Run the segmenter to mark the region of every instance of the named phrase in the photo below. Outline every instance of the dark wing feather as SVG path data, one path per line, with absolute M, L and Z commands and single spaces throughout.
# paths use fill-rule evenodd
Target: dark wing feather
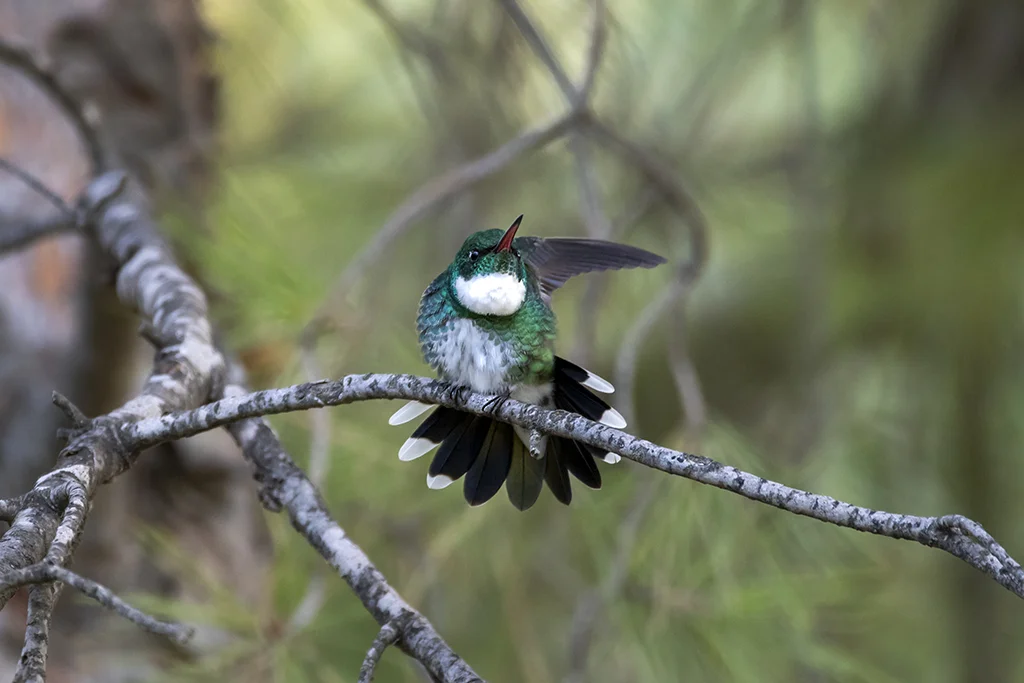
M 527 264 L 534 268 L 538 276 L 542 294 L 547 298 L 573 276 L 589 272 L 642 267 L 651 268 L 666 262 L 663 257 L 636 247 L 605 241 L 588 239 L 522 237 L 515 240 L 514 247 L 520 252 Z

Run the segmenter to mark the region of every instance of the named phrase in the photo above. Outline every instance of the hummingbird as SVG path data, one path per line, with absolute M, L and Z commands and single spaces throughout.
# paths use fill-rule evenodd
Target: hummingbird
M 457 391 L 467 390 L 495 397 L 487 406 L 496 406 L 508 399 L 569 411 L 618 429 L 627 426 L 621 414 L 592 392 L 612 393 L 615 387 L 597 375 L 555 354 L 556 322 L 550 296 L 571 277 L 588 272 L 640 267 L 651 268 L 666 262 L 662 256 L 631 246 L 595 239 L 516 237 L 522 214 L 504 231 L 493 229 L 476 232 L 466 239 L 449 267 L 431 282 L 420 299 L 417 320 L 419 343 L 425 361 Z M 512 505 L 526 511 L 537 501 L 545 482 L 558 502 L 568 505 L 572 498 L 569 474 L 593 490 L 601 487 L 601 476 L 594 459 L 614 464 L 620 457 L 589 445 L 446 407 L 411 400 L 391 416 L 389 424 L 402 425 L 433 409 L 398 451 L 400 460 L 414 460 L 440 446 L 429 467 L 426 484 L 432 489 L 443 489 L 464 476 L 463 494 L 471 507 L 489 501 L 504 484 Z

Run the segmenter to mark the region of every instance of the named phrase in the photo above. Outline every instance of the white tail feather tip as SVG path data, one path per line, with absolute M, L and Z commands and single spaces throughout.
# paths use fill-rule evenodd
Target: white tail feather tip
M 427 484 L 430 489 L 437 490 L 445 488 L 454 482 L 452 478 L 442 474 L 441 475 L 433 476 L 427 475 Z
M 421 415 L 432 407 L 432 405 L 416 401 L 409 401 L 392 415 L 388 421 L 390 425 L 395 426 L 403 424 L 412 420 Z
M 602 415 L 599 422 L 608 426 L 618 429 L 624 428 L 627 424 L 623 416 L 619 412 L 612 408 L 608 408 Z
M 425 438 L 409 438 L 401 447 L 398 454 L 401 461 L 409 461 L 414 460 L 424 455 L 439 445 Z
M 605 463 L 610 464 L 616 464 L 621 461 L 621 456 L 615 453 L 608 452 L 610 453 L 606 453 L 603 459 Z
M 588 371 L 588 378 L 582 383 L 582 385 L 601 393 L 605 393 L 607 394 L 614 393 L 615 389 L 611 383 L 597 375 Z

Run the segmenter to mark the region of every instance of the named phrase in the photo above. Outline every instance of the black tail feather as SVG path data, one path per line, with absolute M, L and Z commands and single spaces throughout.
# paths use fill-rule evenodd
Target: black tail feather
M 544 477 L 544 463 L 531 455 L 526 446 L 518 436 L 513 441 L 513 451 L 511 464 L 506 485 L 506 490 L 510 501 L 520 512 L 531 508 L 538 498 L 543 487 Z
M 467 414 L 457 410 L 443 406 L 439 406 L 419 425 L 410 438 L 424 438 L 434 443 L 440 443 L 446 439 L 453 430 L 467 421 Z
M 517 438 L 511 425 L 491 420 L 489 431 L 476 459 L 467 474 L 464 486 L 464 497 L 471 506 L 479 505 L 491 499 L 506 481 L 511 466 L 514 442 Z
M 572 499 L 570 474 L 592 490 L 602 488 L 602 477 L 594 458 L 605 460 L 607 452 L 564 437 L 548 436 L 542 457 L 535 459 L 513 426 L 482 416 L 476 416 L 447 407 L 437 407 L 417 428 L 403 448 L 405 459 L 411 459 L 428 451 L 431 444 L 442 444 L 429 466 L 428 484 L 433 488 L 442 488 L 465 476 L 463 494 L 469 505 L 479 505 L 491 500 L 504 483 L 510 502 L 519 510 L 527 510 L 535 504 L 546 482 L 555 498 L 567 506 Z M 625 422 L 607 403 L 590 391 L 589 386 L 606 393 L 614 390 L 609 383 L 577 365 L 556 356 L 553 379 L 553 406 L 617 427 Z
M 492 420 L 488 418 L 462 413 L 465 419 L 444 441 L 431 463 L 428 473 L 433 477 L 444 475 L 454 481 L 466 474 L 480 453 L 489 431 Z
M 561 440 L 548 439 L 547 452 L 544 458 L 544 478 L 550 490 L 557 500 L 566 505 L 570 505 L 572 498 L 572 493 L 568 470 L 566 464 L 566 453 L 561 447 Z
M 594 456 L 590 452 L 585 445 L 575 441 L 559 437 L 553 437 L 552 441 L 558 441 L 558 453 L 564 461 L 568 471 L 585 485 L 593 489 L 600 489 L 602 484 L 600 472 L 594 460 Z

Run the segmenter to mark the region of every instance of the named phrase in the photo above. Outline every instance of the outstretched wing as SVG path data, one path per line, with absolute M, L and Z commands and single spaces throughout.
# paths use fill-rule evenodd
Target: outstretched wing
M 651 268 L 666 262 L 663 257 L 639 248 L 607 241 L 588 239 L 521 237 L 515 240 L 514 247 L 523 257 L 527 264 L 534 268 L 539 278 L 541 291 L 546 299 L 571 277 L 588 272 L 623 269 L 640 267 Z

